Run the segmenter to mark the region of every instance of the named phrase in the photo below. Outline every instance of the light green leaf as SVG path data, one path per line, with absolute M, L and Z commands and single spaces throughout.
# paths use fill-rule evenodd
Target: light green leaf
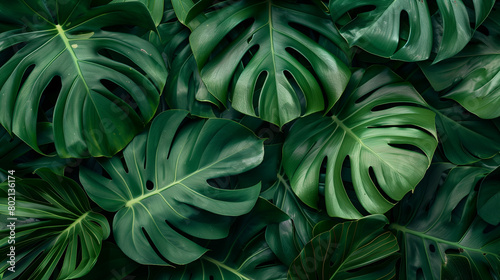
M 409 191 L 414 189 L 425 173 L 430 163 L 437 143 L 434 119 L 435 114 L 427 108 L 427 104 L 411 85 L 386 68 L 377 66 L 355 72 L 343 97 L 334 107 L 331 115 L 323 116 L 317 114 L 298 120 L 292 127 L 283 147 L 283 164 L 294 191 L 303 202 L 312 207 L 317 208 L 320 197 L 318 185 L 322 163 L 326 159 L 326 171 L 324 196 L 326 201 L 326 208 L 330 216 L 350 219 L 363 217 L 361 210 L 373 214 L 386 212 Z M 355 207 L 347 191 L 342 177 L 344 160 L 350 165 L 350 175 L 357 200 L 361 203 L 362 209 Z
M 123 152 L 123 163 L 118 155 L 110 159 L 103 159 L 98 161 L 112 179 L 108 179 L 84 168 L 80 172 L 80 179 L 91 199 L 108 211 L 117 211 L 113 224 L 113 231 L 116 242 L 126 255 L 142 264 L 169 265 L 165 260 L 178 264 L 187 264 L 197 259 L 208 250 L 186 236 L 209 240 L 227 237 L 232 217 L 245 214 L 251 210 L 259 196 L 260 185 L 239 189 L 221 189 L 210 186 L 207 180 L 241 173 L 257 166 L 263 160 L 263 141 L 259 139 L 249 130 L 233 121 L 218 119 L 191 121 L 186 118 L 188 111 L 171 110 L 162 113 L 155 118 L 149 130 L 137 136 Z M 162 256 L 156 255 L 155 246 Z
M 474 115 L 466 111 L 463 107 L 451 100 L 441 100 L 438 94 L 431 89 L 429 89 L 422 95 L 431 108 L 436 114 L 436 124 L 440 142 L 442 146 L 447 159 L 451 162 L 457 164 L 469 164 L 484 159 L 492 157 L 500 152 L 500 119 L 490 120 L 481 119 Z

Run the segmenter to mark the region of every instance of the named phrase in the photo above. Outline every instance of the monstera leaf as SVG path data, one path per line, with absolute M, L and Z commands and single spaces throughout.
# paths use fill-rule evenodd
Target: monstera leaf
M 52 120 L 55 144 L 58 154 L 63 157 L 111 156 L 124 147 L 144 126 L 154 116 L 166 76 L 166 70 L 161 56 L 150 43 L 130 34 L 102 30 L 103 27 L 134 23 L 142 26 L 155 28 L 143 4 L 137 2 L 106 5 L 90 8 L 90 0 L 46 1 L 31 0 L 0 4 L 0 18 L 14 26 L 0 34 L 0 51 L 13 47 L 19 48 L 0 69 L 0 123 L 37 151 L 41 152 L 37 138 L 37 117 L 40 106 L 51 108 L 44 113 Z
M 467 2 L 457 1 L 437 0 L 438 13 L 431 19 L 432 7 L 427 6 L 427 1 L 413 0 L 352 1 L 348 0 L 331 0 L 329 6 L 333 20 L 338 21 L 345 13 L 360 11 L 354 18 L 340 28 L 341 35 L 348 41 L 350 46 L 358 46 L 373 54 L 394 59 L 406 61 L 421 61 L 426 59 L 430 56 L 433 45 L 437 46 L 437 55 L 434 61 L 441 61 L 458 53 L 470 40 L 474 31 L 486 18 L 490 12 L 495 2 L 494 0 L 486 0 L 482 1 L 476 0 Z M 468 9 L 473 9 L 474 16 L 469 16 Z M 433 30 L 436 36 L 433 37 Z
M 297 280 L 310 279 L 333 280 L 356 279 L 391 279 L 396 275 L 395 266 L 396 254 L 399 249 L 396 237 L 383 227 L 389 222 L 386 217 L 381 215 L 374 215 L 352 222 L 347 222 L 334 226 L 331 230 L 321 233 L 309 242 L 289 268 L 288 279 Z
M 443 97 L 455 100 L 468 110 L 481 118 L 490 119 L 500 117 L 500 78 L 500 4 L 496 4 L 496 9 L 475 34 L 474 38 L 464 50 L 454 57 L 445 61 L 432 65 L 428 63 L 422 63 L 421 66 L 423 71 L 435 90 L 440 91 L 445 90 Z
M 396 75 L 386 68 L 375 66 L 354 73 L 350 83 L 343 97 L 334 107 L 330 116 L 314 115 L 298 120 L 292 127 L 283 147 L 283 164 L 294 191 L 303 202 L 317 209 L 319 197 L 318 185 L 322 162 L 326 160 L 326 173 L 324 194 L 326 201 L 326 208 L 330 216 L 352 219 L 363 217 L 354 205 L 347 193 L 342 178 L 344 160 L 350 163 L 352 182 L 357 199 L 366 211 L 373 214 L 386 212 L 421 180 L 430 163 L 437 144 L 434 120 L 435 114 L 425 107 L 426 103 L 410 84 L 404 82 Z
M 436 124 L 439 137 L 440 143 L 448 160 L 455 164 L 468 164 L 484 159 L 492 157 L 500 152 L 500 119 L 490 120 L 484 120 L 466 111 L 462 106 L 451 100 L 441 100 L 438 94 L 431 89 L 425 91 L 422 95 L 436 114 Z
M 190 121 L 186 118 L 188 111 L 170 110 L 157 116 L 148 131 L 136 136 L 123 152 L 123 163 L 119 156 L 98 161 L 111 178 L 110 180 L 87 169 L 81 169 L 80 178 L 89 196 L 104 209 L 111 212 L 118 211 L 113 222 L 113 233 L 118 246 L 132 259 L 143 264 L 168 265 L 165 259 L 176 264 L 186 264 L 195 260 L 208 250 L 185 236 L 188 235 L 203 239 L 218 239 L 227 237 L 232 217 L 245 214 L 251 210 L 259 196 L 260 185 L 239 189 L 222 189 L 211 186 L 206 180 L 238 174 L 257 166 L 263 160 L 263 140 L 258 139 L 251 131 L 232 121 L 221 119 Z
M 345 43 L 331 22 L 321 9 L 314 5 L 295 4 L 280 0 L 224 1 L 225 7 L 215 12 L 207 14 L 208 18 L 195 28 L 190 36 L 190 44 L 202 78 L 209 92 L 225 104 L 230 90 L 233 108 L 247 115 L 258 116 L 264 120 L 281 126 L 298 117 L 331 108 L 339 98 L 349 79 L 350 73 L 349 69 L 339 57 L 348 57 Z M 301 31 L 305 30 L 314 31 L 330 41 L 333 49 L 327 49 Z M 193 1 L 183 0 L 173 6 L 181 19 L 185 13 L 184 9 Z M 206 0 L 197 2 L 196 11 L 212 2 Z M 241 73 L 236 71 L 241 62 L 246 66 Z M 225 39 L 234 35 L 235 38 L 221 47 Z M 301 107 L 301 98 L 305 99 L 305 108 Z M 297 84 L 300 90 L 295 90 L 293 84 Z M 193 19 L 197 14 L 190 11 Z
M 287 268 L 278 262 L 276 257 L 266 243 L 262 230 L 268 226 L 288 219 L 288 216 L 273 205 L 264 199 L 260 198 L 251 212 L 239 218 L 233 226 L 231 230 L 231 234 L 225 239 L 212 242 L 207 246 L 212 250 L 195 262 L 183 267 L 171 268 L 167 268 L 155 270 L 149 280 L 184 280 L 192 279 L 203 280 L 236 280 L 259 279 L 286 279 Z
M 0 251 L 4 258 L 11 250 L 11 246 L 15 247 L 15 273 L 7 269 L 9 257 L 3 259 L 0 271 L 4 280 L 17 279 L 72 279 L 80 277 L 88 273 L 94 265 L 101 249 L 102 240 L 107 238 L 110 232 L 109 224 L 104 216 L 91 210 L 88 199 L 81 187 L 69 178 L 56 175 L 47 169 L 41 169 L 36 172 L 44 180 L 36 179 L 16 179 L 9 177 L 14 184 L 7 182 L 0 185 L 0 214 L 7 218 L 7 224 L 15 223 L 15 243 L 10 242 L 11 228 L 1 228 Z M 7 211 L 13 200 L 16 204 L 13 213 Z
M 394 223 L 389 226 L 396 232 L 402 251 L 403 259 L 400 265 L 400 274 L 405 275 L 407 279 L 497 279 L 500 275 L 500 227 L 490 225 L 477 216 L 476 207 L 477 192 L 475 187 L 488 171 L 488 169 L 467 166 L 453 168 L 452 164 L 434 164 L 420 185 L 416 188 L 415 193 L 406 197 L 400 203 L 399 207 L 395 208 Z M 462 264 L 460 270 L 454 269 L 458 263 Z M 459 278 L 470 274 L 470 278 Z

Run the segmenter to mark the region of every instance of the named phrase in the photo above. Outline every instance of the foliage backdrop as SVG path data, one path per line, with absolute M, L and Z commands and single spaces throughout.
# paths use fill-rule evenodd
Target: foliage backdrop
M 0 164 L 0 279 L 192 279 L 196 280 L 243 279 L 500 279 L 500 16 L 500 4 L 492 0 L 382 0 L 378 1 L 316 0 L 18 0 L 0 3 Z M 14 230 L 10 218 L 16 218 Z

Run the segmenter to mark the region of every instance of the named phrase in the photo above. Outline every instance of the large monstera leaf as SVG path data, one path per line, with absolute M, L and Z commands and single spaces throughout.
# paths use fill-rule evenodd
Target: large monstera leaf
M 441 61 L 458 53 L 470 40 L 474 31 L 486 18 L 490 12 L 495 2 L 494 0 L 453 1 L 443 0 L 437 0 L 437 13 L 432 15 L 434 2 L 430 8 L 426 0 L 396 0 L 366 1 L 332 0 L 330 4 L 330 9 L 333 20 L 337 21 L 345 14 L 356 9 L 362 11 L 351 20 L 340 28 L 341 33 L 351 46 L 358 46 L 373 54 L 394 59 L 406 61 L 421 61 L 429 58 L 434 44 L 437 54 L 435 61 Z M 470 14 L 468 9 L 474 10 Z
M 474 167 L 455 167 L 450 164 L 433 164 L 425 178 L 412 194 L 404 198 L 395 210 L 394 218 L 395 222 L 389 226 L 396 232 L 402 251 L 403 258 L 400 265 L 400 274 L 407 277 L 401 279 L 484 279 L 491 280 L 500 278 L 500 227 L 491 225 L 487 223 L 477 215 L 477 192 L 475 188 L 489 170 L 484 168 Z
M 153 269 L 152 275 L 148 280 L 187 280 L 191 279 L 204 280 L 234 280 L 267 279 L 282 280 L 286 279 L 287 267 L 279 262 L 273 252 L 266 243 L 263 230 L 269 226 L 288 219 L 288 216 L 282 212 L 275 206 L 264 199 L 260 198 L 251 212 L 239 218 L 231 228 L 231 234 L 226 238 L 221 240 L 213 241 L 207 246 L 212 249 L 198 260 L 188 265 L 181 267 L 174 268 Z
M 15 247 L 16 259 L 15 272 L 7 271 L 8 259 L 3 259 L 0 273 L 4 280 L 15 279 L 19 280 L 34 279 L 75 279 L 88 273 L 94 265 L 100 252 L 102 241 L 108 237 L 110 232 L 109 224 L 104 216 L 91 210 L 87 196 L 81 187 L 71 179 L 57 175 L 46 169 L 41 169 L 36 172 L 44 180 L 36 179 L 17 179 L 9 178 L 14 184 L 6 182 L 0 185 L 0 213 L 2 217 L 2 223 L 15 223 L 15 244 L 9 239 L 11 228 L 1 228 L 0 251 L 4 258 L 10 251 L 11 246 Z M 13 200 L 15 204 L 15 210 L 11 213 L 7 211 Z M 13 218 L 18 220 L 8 220 Z
M 350 83 L 342 98 L 334 107 L 331 115 L 323 116 L 317 114 L 298 120 L 292 127 L 283 147 L 283 164 L 294 191 L 303 202 L 312 207 L 317 208 L 320 195 L 318 185 L 323 161 L 326 160 L 326 171 L 324 196 L 326 200 L 326 208 L 330 216 L 352 219 L 363 217 L 362 212 L 374 214 L 386 212 L 421 180 L 430 164 L 437 143 L 434 119 L 435 115 L 432 111 L 426 108 L 426 103 L 411 85 L 386 68 L 375 66 L 354 73 Z M 353 204 L 342 178 L 344 160 L 350 165 L 350 174 L 357 199 L 365 211 L 360 212 Z
M 395 265 L 399 248 L 395 235 L 383 228 L 388 222 L 387 217 L 380 215 L 372 215 L 356 221 L 342 223 L 335 226 L 330 230 L 322 233 L 313 238 L 305 247 L 289 268 L 288 279 L 294 280 L 317 279 L 325 280 L 364 279 L 382 279 L 386 280 L 393 279 L 396 273 Z
M 2 29 L 0 35 L 0 52 L 14 46 L 18 50 L 0 67 L 0 122 L 8 131 L 12 132 L 40 153 L 36 129 L 40 107 L 45 106 L 47 111 L 43 112 L 53 123 L 54 139 L 58 154 L 62 157 L 112 156 L 129 142 L 153 116 L 156 110 L 167 73 L 161 56 L 150 43 L 130 34 L 102 30 L 103 27 L 134 23 L 141 26 L 155 28 L 146 8 L 140 2 L 112 4 L 90 8 L 90 0 L 78 1 L 30 0 L 0 4 L 0 16 L 3 21 L 10 23 L 9 30 Z
M 469 45 L 461 52 L 452 58 L 433 65 L 426 63 L 421 64 L 422 70 L 433 87 L 437 91 L 444 91 L 443 97 L 455 100 L 469 111 L 484 119 L 491 119 L 500 117 L 500 78 L 500 4 L 496 4 L 496 10 L 492 12 L 481 28 L 475 34 Z
M 165 260 L 178 264 L 187 264 L 199 258 L 208 250 L 185 236 L 189 235 L 201 239 L 219 239 L 227 236 L 233 216 L 238 216 L 250 212 L 258 197 L 261 184 L 241 189 L 222 189 L 211 186 L 207 180 L 238 174 L 257 166 L 263 160 L 263 141 L 258 138 L 248 129 L 232 121 L 221 119 L 215 119 L 192 121 L 186 118 L 188 111 L 170 110 L 159 115 L 155 118 L 149 130 L 139 135 L 123 150 L 123 163 L 119 156 L 98 161 L 111 178 L 111 180 L 99 175 L 88 169 L 81 169 L 80 178 L 89 196 L 104 209 L 112 212 L 117 211 L 113 224 L 113 233 L 118 246 L 132 259 L 142 264 L 169 265 Z M 156 248 L 162 256 L 157 255 Z
M 232 108 L 248 115 L 258 116 L 264 120 L 281 126 L 297 117 L 331 108 L 339 98 L 349 80 L 350 70 L 339 57 L 347 58 L 346 44 L 324 12 L 316 6 L 293 3 L 281 0 L 246 0 L 242 1 L 227 1 L 227 5 L 216 12 L 207 14 L 208 19 L 195 27 L 190 37 L 190 43 L 203 80 L 209 92 L 224 104 L 231 90 Z M 300 30 L 308 30 L 316 32 L 331 42 L 332 49 L 324 47 Z M 235 39 L 222 46 L 228 35 L 235 35 Z M 242 62 L 246 65 L 242 72 L 236 71 Z M 199 11 L 199 5 L 214 2 L 205 0 L 197 3 Z M 301 104 L 301 98 L 305 99 L 305 109 Z M 175 6 L 178 15 L 184 12 Z M 295 82 L 300 89 L 294 89 Z M 187 0 L 179 2 L 192 2 Z M 182 3 L 178 7 L 184 7 Z

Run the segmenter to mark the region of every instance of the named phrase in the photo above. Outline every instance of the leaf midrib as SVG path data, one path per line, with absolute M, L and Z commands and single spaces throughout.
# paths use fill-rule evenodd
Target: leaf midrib
M 491 252 L 481 250 L 481 248 L 473 248 L 465 246 L 458 242 L 454 242 L 443 239 L 429 235 L 426 234 L 421 232 L 409 229 L 407 227 L 397 224 L 391 224 L 390 226 L 389 224 L 389 229 L 393 229 L 402 232 L 406 234 L 411 234 L 420 238 L 435 241 L 436 243 L 440 243 L 450 245 L 452 246 L 461 248 L 468 251 L 480 253 L 482 254 L 485 253 L 496 256 L 498 259 L 500 256 L 500 254 L 498 254 Z

